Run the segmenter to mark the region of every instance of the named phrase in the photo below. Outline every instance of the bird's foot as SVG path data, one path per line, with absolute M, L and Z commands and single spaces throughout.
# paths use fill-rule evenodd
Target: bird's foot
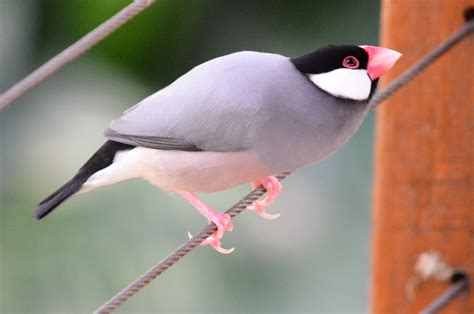
M 210 236 L 201 243 L 202 246 L 208 245 L 212 246 L 216 251 L 222 254 L 228 254 L 232 253 L 235 249 L 235 247 L 228 249 L 222 248 L 220 239 L 215 236 L 217 235 L 214 234 Z
M 264 219 L 269 219 L 269 220 L 278 218 L 281 214 L 270 214 L 265 211 L 266 207 L 272 204 L 275 199 L 281 192 L 282 186 L 279 180 L 274 176 L 269 176 L 262 179 L 252 181 L 252 187 L 255 188 L 261 185 L 267 190 L 267 196 L 263 200 L 259 200 L 255 201 L 253 205 L 248 207 L 249 209 L 253 210 Z
M 233 226 L 231 218 L 228 214 L 222 213 L 214 210 L 207 205 L 203 202 L 193 193 L 185 191 L 177 191 L 181 196 L 187 200 L 204 216 L 208 219 L 208 222 L 213 222 L 217 227 L 217 231 L 215 232 L 201 243 L 201 245 L 210 245 L 217 251 L 224 254 L 228 254 L 232 252 L 235 248 L 225 249 L 221 247 L 221 240 L 225 232 L 233 230 Z M 187 236 L 191 236 L 189 232 Z

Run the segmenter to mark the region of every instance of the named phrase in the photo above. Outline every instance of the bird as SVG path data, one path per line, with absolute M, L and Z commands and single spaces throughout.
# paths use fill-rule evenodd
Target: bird
M 224 249 L 221 244 L 224 233 L 233 229 L 230 215 L 214 210 L 195 194 L 221 191 L 246 183 L 251 183 L 253 187 L 261 185 L 267 190 L 267 196 L 255 202 L 251 209 L 264 218 L 273 219 L 279 215 L 267 213 L 266 209 L 281 192 L 282 187 L 276 175 L 292 171 L 317 162 L 334 153 L 354 135 L 369 111 L 369 102 L 377 87 L 380 77 L 390 70 L 401 56 L 399 52 L 386 48 L 367 45 L 328 45 L 298 57 L 287 57 L 279 54 L 250 51 L 242 51 L 215 58 L 196 66 L 173 82 L 135 105 L 110 122 L 104 133 L 107 140 L 78 171 L 71 179 L 39 204 L 33 217 L 40 220 L 71 196 L 86 193 L 98 188 L 134 178 L 142 178 L 161 189 L 179 194 L 193 205 L 208 221 L 216 224 L 218 230 L 200 244 L 212 247 L 220 253 L 230 253 L 233 249 Z

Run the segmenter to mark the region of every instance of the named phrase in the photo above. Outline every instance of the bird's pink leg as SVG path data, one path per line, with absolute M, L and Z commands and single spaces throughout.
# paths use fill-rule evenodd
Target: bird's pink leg
M 251 182 L 253 189 L 261 185 L 267 190 L 267 196 L 263 200 L 259 200 L 255 201 L 253 206 L 248 208 L 256 211 L 260 216 L 266 219 L 274 219 L 278 218 L 281 214 L 270 214 L 265 211 L 265 207 L 273 203 L 274 199 L 281 193 L 282 186 L 278 179 L 274 176 L 269 176 L 259 180 L 255 180 Z
M 201 243 L 201 245 L 210 245 L 219 252 L 224 254 L 228 254 L 232 252 L 235 248 L 229 249 L 225 249 L 221 247 L 221 239 L 226 231 L 232 231 L 233 227 L 231 217 L 227 214 L 216 211 L 211 208 L 198 198 L 194 193 L 185 191 L 177 190 L 176 192 L 180 194 L 184 198 L 192 204 L 202 215 L 208 219 L 208 222 L 214 222 L 218 228 L 217 231 Z

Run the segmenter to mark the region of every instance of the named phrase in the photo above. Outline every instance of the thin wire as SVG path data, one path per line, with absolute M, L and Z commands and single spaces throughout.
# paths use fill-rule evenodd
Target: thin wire
M 133 2 L 102 24 L 93 30 L 69 47 L 51 59 L 40 67 L 18 82 L 0 96 L 0 111 L 6 108 L 16 100 L 22 96 L 31 89 L 56 72 L 64 66 L 77 58 L 96 44 L 102 40 L 135 16 L 152 4 L 155 0 L 134 0 Z
M 435 314 L 437 313 L 448 304 L 461 293 L 464 291 L 468 291 L 469 287 L 469 281 L 468 277 L 465 277 L 460 280 L 456 282 L 445 292 L 437 298 L 429 305 L 420 312 L 420 314 Z
M 466 24 L 437 47 L 417 63 L 408 69 L 401 75 L 394 80 L 383 92 L 375 94 L 371 103 L 371 108 L 372 110 L 376 108 L 378 104 L 382 102 L 393 94 L 405 84 L 416 76 L 427 67 L 449 50 L 462 40 L 474 30 L 474 20 L 470 20 Z
M 212 222 L 200 232 L 184 243 L 162 260 L 147 271 L 141 276 L 98 308 L 94 313 L 99 314 L 103 314 L 110 313 L 119 307 L 135 294 L 157 277 L 180 260 L 216 231 L 218 227 Z M 381 92 L 375 95 L 371 101 L 369 107 L 374 108 L 380 103 L 389 97 L 443 54 L 468 35 L 474 28 L 474 21 L 471 21 L 450 37 L 426 57 L 408 69 L 397 79 Z M 238 215 L 255 201 L 266 193 L 265 187 L 264 189 L 261 185 L 245 196 L 236 204 L 226 211 L 232 218 Z M 277 177 L 280 181 L 290 174 L 286 173 Z

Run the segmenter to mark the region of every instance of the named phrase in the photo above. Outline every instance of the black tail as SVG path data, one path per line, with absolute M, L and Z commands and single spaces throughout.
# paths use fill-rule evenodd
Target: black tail
M 46 216 L 65 200 L 80 190 L 82 186 L 87 180 L 91 176 L 98 171 L 107 167 L 113 162 L 116 153 L 120 151 L 132 149 L 134 146 L 112 141 L 106 141 L 100 148 L 79 170 L 77 174 L 69 181 L 49 196 L 39 204 L 33 216 L 35 218 L 39 220 Z

